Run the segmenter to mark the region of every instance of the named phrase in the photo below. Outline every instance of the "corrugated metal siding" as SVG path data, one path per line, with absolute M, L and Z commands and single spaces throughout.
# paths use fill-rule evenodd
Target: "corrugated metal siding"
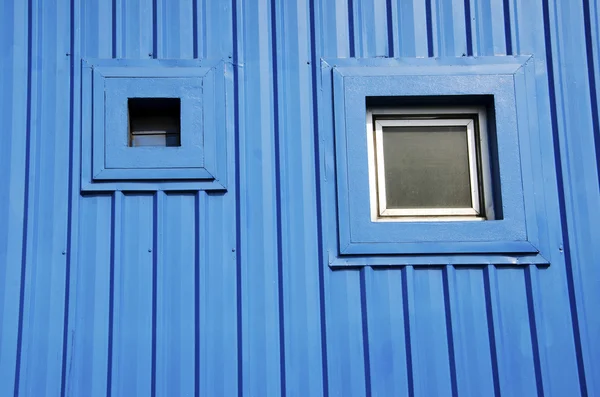
M 600 6 L 594 0 L 266 0 L 222 2 L 204 0 L 22 1 L 0 1 L 0 121 L 0 396 L 281 396 L 543 396 L 600 395 L 600 251 L 597 246 L 600 233 L 600 132 L 596 81 L 600 78 Z M 550 268 L 469 267 L 330 270 L 323 253 L 319 173 L 332 160 L 318 157 L 317 102 L 320 57 L 407 57 L 534 54 L 536 65 L 540 125 L 555 139 L 556 167 L 543 170 L 548 184 L 557 182 L 561 195 L 547 206 L 549 216 L 562 218 L 563 230 L 544 230 L 561 250 L 552 252 Z M 79 195 L 79 149 L 74 145 L 80 126 L 80 58 L 225 58 L 237 66 L 234 76 L 236 108 L 235 172 L 227 194 L 123 193 Z M 549 156 L 553 148 L 539 147 L 539 156 Z

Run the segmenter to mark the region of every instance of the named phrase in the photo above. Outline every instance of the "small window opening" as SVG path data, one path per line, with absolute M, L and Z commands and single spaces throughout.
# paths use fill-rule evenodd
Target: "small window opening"
M 181 110 L 180 98 L 128 98 L 129 147 L 177 147 L 181 145 L 180 138 L 180 108 Z
M 486 115 L 486 108 L 372 108 L 367 111 L 367 141 L 368 145 L 372 220 L 377 221 L 477 220 L 495 219 L 494 213 Z

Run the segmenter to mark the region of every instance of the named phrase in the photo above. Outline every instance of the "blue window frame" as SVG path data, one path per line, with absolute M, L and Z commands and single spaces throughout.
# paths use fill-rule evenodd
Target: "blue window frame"
M 226 103 L 227 81 L 224 76 L 228 65 L 220 61 L 192 60 L 84 60 L 82 64 L 82 162 L 81 191 L 111 190 L 226 190 L 227 140 L 231 133 Z M 180 102 L 180 141 L 178 146 L 144 146 L 134 147 L 130 146 L 128 104 L 131 98 L 178 98 Z
M 334 164 L 326 162 L 323 170 L 325 221 L 328 254 L 331 266 L 427 264 L 490 264 L 548 263 L 540 249 L 539 225 L 545 221 L 535 207 L 535 201 L 544 198 L 534 196 L 535 181 L 542 159 L 532 158 L 530 143 L 542 137 L 534 119 L 536 106 L 532 61 L 525 57 L 498 57 L 435 59 L 388 59 L 368 60 L 346 59 L 324 60 L 322 65 L 321 128 L 324 159 L 335 158 Z M 372 218 L 371 197 L 367 124 L 368 102 L 373 101 L 380 106 L 400 102 L 408 104 L 418 101 L 421 108 L 430 103 L 432 107 L 462 98 L 474 105 L 488 107 L 491 144 L 496 167 L 492 182 L 495 188 L 497 210 L 495 218 L 477 222 L 467 220 L 382 222 Z M 492 98 L 490 103 L 479 103 L 479 98 Z

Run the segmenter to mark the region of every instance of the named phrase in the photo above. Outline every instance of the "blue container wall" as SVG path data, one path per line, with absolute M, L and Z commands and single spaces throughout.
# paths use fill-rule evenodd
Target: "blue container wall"
M 234 0 L 230 2 L 202 0 L 4 0 L 0 2 L 0 238 L 0 396 L 500 396 L 600 396 L 600 183 L 600 130 L 596 82 L 600 76 L 600 7 L 596 0 Z M 323 246 L 320 170 L 327 159 L 320 158 L 317 115 L 320 74 L 320 58 L 369 57 L 429 57 L 534 54 L 541 125 L 555 139 L 555 167 L 546 183 L 558 185 L 560 196 L 547 206 L 562 220 L 562 230 L 546 230 L 560 249 L 550 255 L 551 267 L 419 267 L 330 270 Z M 235 65 L 235 137 L 230 188 L 226 194 L 113 192 L 79 195 L 80 65 L 81 58 L 226 58 Z

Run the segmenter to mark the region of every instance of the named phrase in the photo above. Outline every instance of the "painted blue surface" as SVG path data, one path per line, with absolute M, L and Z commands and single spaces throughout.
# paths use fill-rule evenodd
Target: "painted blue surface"
M 0 202 L 0 396 L 421 396 L 600 396 L 600 250 L 600 129 L 597 82 L 600 77 L 600 8 L 597 0 L 266 0 L 219 2 L 204 0 L 5 0 L 0 2 Z M 326 240 L 337 232 L 324 218 L 330 215 L 321 198 L 335 195 L 335 186 L 325 182 L 335 175 L 335 157 L 321 152 L 324 145 L 318 119 L 329 110 L 321 101 L 321 58 L 452 58 L 478 56 L 534 55 L 524 91 L 537 100 L 526 121 L 542 133 L 521 145 L 531 155 L 521 157 L 540 183 L 527 187 L 536 216 L 526 220 L 550 266 L 451 265 L 461 257 L 442 263 L 413 263 L 404 267 L 367 267 L 332 270 Z M 223 59 L 232 88 L 226 90 L 226 117 L 235 136 L 225 142 L 227 192 L 198 191 L 174 184 L 165 193 L 156 182 L 132 182 L 81 195 L 82 74 L 81 59 Z M 387 257 L 372 257 L 372 263 L 384 264 Z

